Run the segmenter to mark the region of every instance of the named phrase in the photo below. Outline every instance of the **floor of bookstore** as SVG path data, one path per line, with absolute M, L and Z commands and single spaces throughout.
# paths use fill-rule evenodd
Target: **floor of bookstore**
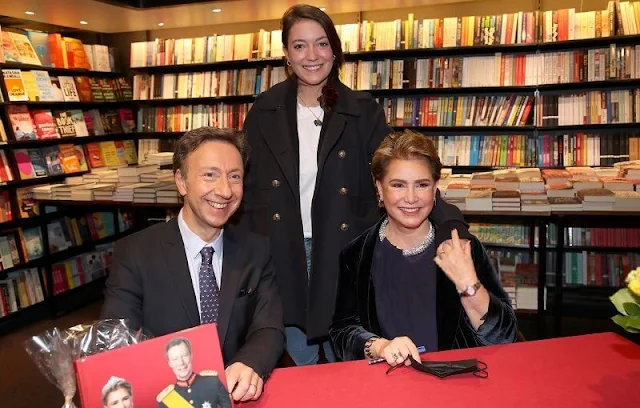
M 23 349 L 22 344 L 24 340 L 35 334 L 52 327 L 66 328 L 76 324 L 90 321 L 97 318 L 101 302 L 98 301 L 76 311 L 53 320 L 44 320 L 25 327 L 21 329 L 0 337 L 0 397 L 1 405 L 13 408 L 30 408 L 37 407 L 46 408 L 50 407 L 54 408 L 62 405 L 62 397 L 60 392 L 42 376 Z M 610 320 L 570 319 L 563 319 L 562 326 L 562 335 L 566 336 L 608 331 L 621 332 Z M 526 339 L 535 338 L 535 325 L 533 320 L 529 319 L 520 320 L 520 330 Z M 291 361 L 284 358 L 280 365 L 286 366 L 291 365 Z

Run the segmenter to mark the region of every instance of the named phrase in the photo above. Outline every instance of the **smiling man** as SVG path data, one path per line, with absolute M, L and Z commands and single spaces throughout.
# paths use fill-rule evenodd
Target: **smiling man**
M 115 245 L 111 270 L 106 286 L 102 318 L 128 318 L 134 328 L 143 327 L 157 337 L 205 323 L 217 323 L 229 392 L 236 401 L 256 400 L 261 395 L 264 380 L 275 366 L 283 351 L 284 337 L 282 306 L 275 280 L 268 239 L 251 233 L 237 230 L 225 224 L 241 204 L 243 193 L 244 168 L 248 159 L 249 149 L 244 134 L 238 131 L 206 127 L 186 132 L 177 142 L 173 160 L 175 182 L 184 202 L 178 217 L 167 222 L 158 224 L 118 241 Z

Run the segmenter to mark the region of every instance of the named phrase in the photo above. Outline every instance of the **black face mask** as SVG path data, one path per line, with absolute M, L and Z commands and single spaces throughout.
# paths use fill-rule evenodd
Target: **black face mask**
M 417 361 L 411 356 L 409 356 L 411 367 L 419 371 L 443 378 L 453 375 L 467 373 L 473 373 L 474 376 L 481 378 L 488 378 L 487 366 L 486 363 L 474 359 L 450 361 Z M 388 374 L 396 368 L 404 366 L 402 364 L 388 368 L 387 373 Z

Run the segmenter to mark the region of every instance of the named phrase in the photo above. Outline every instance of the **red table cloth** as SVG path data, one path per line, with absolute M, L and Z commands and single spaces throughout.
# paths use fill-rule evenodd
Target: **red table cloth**
M 493 407 L 534 407 L 538 408 L 565 407 L 640 407 L 640 346 L 612 333 L 605 333 L 459 350 L 447 351 L 422 355 L 423 360 L 450 360 L 476 358 L 488 364 L 489 377 L 483 380 L 468 373 L 442 379 L 406 367 L 398 368 L 386 376 L 387 363 L 368 365 L 366 361 L 345 362 L 312 366 L 277 369 L 267 382 L 263 396 L 256 402 L 237 404 L 241 407 L 280 408 L 371 407 Z

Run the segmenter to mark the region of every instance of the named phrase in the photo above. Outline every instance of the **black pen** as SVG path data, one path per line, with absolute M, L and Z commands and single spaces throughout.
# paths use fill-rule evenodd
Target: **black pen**
M 380 358 L 373 360 L 369 360 L 368 363 L 370 365 L 375 364 L 386 361 L 386 359 L 384 358 Z M 423 346 L 420 346 L 416 348 L 419 353 L 425 353 L 426 351 L 425 347 Z

